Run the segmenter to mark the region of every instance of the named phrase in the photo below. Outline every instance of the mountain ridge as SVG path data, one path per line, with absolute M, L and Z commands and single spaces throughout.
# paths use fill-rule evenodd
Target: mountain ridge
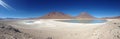
M 81 13 L 77 16 L 75 17 L 78 19 L 90 19 L 97 18 L 93 16 L 86 12 L 83 12 Z
M 72 18 L 77 19 L 85 19 L 86 18 L 90 19 L 97 18 L 93 16 L 86 12 L 79 13 L 81 14 L 75 17 L 69 15 L 62 12 L 49 12 L 49 13 L 41 17 L 38 18 L 43 19 L 74 19 Z
M 49 13 L 39 18 L 44 19 L 69 19 L 73 18 L 69 15 L 62 12 L 49 12 Z

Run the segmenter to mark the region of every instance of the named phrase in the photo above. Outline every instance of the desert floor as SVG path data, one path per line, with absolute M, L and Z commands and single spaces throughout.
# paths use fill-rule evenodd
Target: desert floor
M 23 32 L 28 33 L 33 36 L 35 36 L 35 39 L 120 39 L 120 20 L 118 19 L 107 19 L 107 22 L 101 23 L 94 23 L 90 24 L 78 23 L 70 23 L 55 21 L 56 20 L 62 20 L 60 19 L 40 19 L 38 20 L 18 20 L 6 21 L 2 21 L 0 22 L 5 23 L 11 25 L 16 28 Z M 33 23 L 25 23 L 28 21 L 33 21 Z M 67 20 L 69 20 L 68 18 Z

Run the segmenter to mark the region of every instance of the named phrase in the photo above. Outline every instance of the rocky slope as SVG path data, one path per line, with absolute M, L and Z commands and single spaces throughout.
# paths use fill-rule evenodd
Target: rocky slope
M 43 19 L 68 19 L 72 18 L 72 17 L 68 15 L 61 12 L 51 12 L 46 15 L 39 18 Z
M 33 37 L 26 33 L 24 33 L 20 31 L 19 30 L 14 28 L 10 25 L 5 25 L 7 24 L 0 23 L 0 39 L 33 39 Z

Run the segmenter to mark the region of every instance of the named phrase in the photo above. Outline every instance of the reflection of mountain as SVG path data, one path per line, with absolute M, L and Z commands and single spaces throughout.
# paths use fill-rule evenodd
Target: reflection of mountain
M 72 17 L 68 15 L 61 12 L 50 12 L 50 13 L 44 16 L 43 16 L 39 18 L 46 19 L 68 19 L 72 18 Z
M 82 12 L 81 14 L 76 17 L 76 18 L 81 19 L 91 19 L 96 18 L 86 12 Z

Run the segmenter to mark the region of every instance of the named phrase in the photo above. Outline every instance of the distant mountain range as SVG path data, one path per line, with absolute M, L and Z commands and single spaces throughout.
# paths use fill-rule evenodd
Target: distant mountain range
M 14 20 L 23 19 L 25 18 L 0 18 L 0 20 Z
M 75 17 L 73 17 L 67 14 L 65 14 L 61 12 L 51 12 L 39 18 L 44 19 L 73 19 L 71 18 L 78 19 L 87 19 L 85 18 L 90 19 L 97 18 L 91 15 L 86 12 L 83 12 L 79 15 Z
M 120 16 L 116 16 L 114 17 L 104 17 L 101 19 L 120 19 Z
M 43 19 L 98 19 L 100 18 L 97 18 L 93 16 L 86 12 L 83 12 L 79 14 L 79 15 L 74 17 L 69 15 L 62 12 L 51 12 L 41 17 L 38 18 Z M 104 17 L 100 19 L 115 19 L 116 19 L 120 18 L 120 16 L 115 16 L 117 17 Z
M 69 15 L 62 12 L 49 12 L 49 13 L 43 16 L 35 18 L 20 18 L 23 19 L 96 19 L 96 17 L 93 16 L 86 12 L 83 12 L 79 14 L 79 15 L 74 17 Z M 117 17 L 104 17 L 99 19 L 117 19 L 119 18 L 120 20 L 120 16 L 115 16 Z M 0 20 L 10 20 L 13 19 L 11 20 L 16 19 L 21 19 L 19 18 L 0 18 Z M 100 18 L 97 18 L 98 19 Z

